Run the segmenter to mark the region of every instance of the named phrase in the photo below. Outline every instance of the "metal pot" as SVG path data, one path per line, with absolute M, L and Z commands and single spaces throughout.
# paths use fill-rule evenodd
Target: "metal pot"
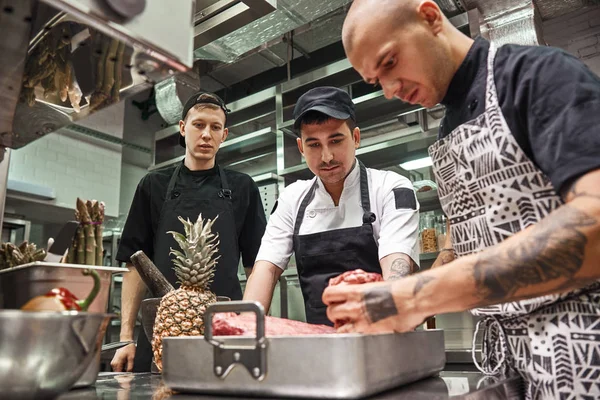
M 67 287 L 77 298 L 85 298 L 93 287 L 93 280 L 82 274 L 82 270 L 92 267 L 100 277 L 101 284 L 100 291 L 90 306 L 87 312 L 104 314 L 107 310 L 108 300 L 111 284 L 112 275 L 116 273 L 123 273 L 128 272 L 128 268 L 122 268 L 46 262 L 35 262 L 0 271 L 0 308 L 11 309 L 18 309 L 35 296 L 43 295 L 55 287 Z M 77 388 L 86 387 L 95 384 L 100 368 L 101 341 L 96 350 L 94 361 L 72 387 Z
M 37 312 L 14 310 L 1 310 L 0 315 L 0 376 L 0 392 L 3 400 L 51 399 L 72 388 L 94 361 L 99 351 L 108 323 L 115 315 L 98 313 L 88 313 L 68 311 L 62 312 Z

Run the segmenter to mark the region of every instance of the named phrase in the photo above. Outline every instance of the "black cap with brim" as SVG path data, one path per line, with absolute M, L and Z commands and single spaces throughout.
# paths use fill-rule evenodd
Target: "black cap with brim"
M 310 90 L 301 96 L 296 103 L 293 114 L 294 118 L 294 128 L 298 130 L 302 122 L 304 116 L 311 111 L 316 111 L 324 114 L 332 118 L 343 120 L 351 119 L 355 122 L 355 111 L 354 104 L 348 93 L 338 88 L 329 87 L 318 87 Z
M 317 111 L 322 113 L 332 118 L 342 120 L 352 119 L 354 120 L 353 116 L 349 113 L 337 110 L 330 107 L 317 105 L 306 109 L 296 118 L 294 125 L 295 129 L 299 129 L 303 118 L 308 112 L 313 111 Z
M 195 105 L 200 104 L 213 104 L 219 107 L 224 111 L 226 120 L 227 120 L 227 114 L 231 111 L 227 108 L 225 103 L 220 97 L 215 94 L 210 92 L 200 91 L 191 96 L 185 103 L 182 111 L 182 115 L 181 119 L 184 121 L 188 113 Z M 179 143 L 182 147 L 186 147 L 185 141 L 185 137 L 180 134 Z M 209 96 L 202 96 L 207 95 Z

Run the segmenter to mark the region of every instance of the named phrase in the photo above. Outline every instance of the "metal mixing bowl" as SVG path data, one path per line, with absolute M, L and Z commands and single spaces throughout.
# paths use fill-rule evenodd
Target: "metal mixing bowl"
M 67 312 L 30 312 L 15 310 L 0 310 L 0 397 L 4 400 L 14 399 L 25 400 L 33 399 L 38 400 L 53 399 L 73 386 L 95 358 L 97 348 L 100 346 L 108 323 L 114 315 L 97 313 Z

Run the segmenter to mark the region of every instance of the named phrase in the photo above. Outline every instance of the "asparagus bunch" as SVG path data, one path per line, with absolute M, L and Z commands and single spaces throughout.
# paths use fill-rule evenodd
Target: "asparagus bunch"
M 75 111 L 79 113 L 82 93 L 76 79 L 71 59 L 71 39 L 72 35 L 70 23 L 61 24 L 61 29 L 55 29 L 47 34 L 33 50 L 31 55 L 27 60 L 25 67 L 21 100 L 25 102 L 30 106 L 34 106 L 36 97 L 35 88 L 39 87 L 43 90 L 45 98 L 55 95 L 63 102 L 67 102 L 67 97 Z
M 93 54 L 92 71 L 93 78 L 96 84 L 90 99 L 90 109 L 94 110 L 101 107 L 118 102 L 122 83 L 123 66 L 125 53 L 125 44 L 117 40 L 106 36 L 92 29 L 91 33 L 92 41 L 92 45 L 98 52 Z
M 103 202 L 93 201 L 86 202 L 89 212 L 91 209 L 91 216 L 94 223 L 93 228 L 94 226 L 93 234 L 94 232 L 96 246 L 95 247 L 95 265 L 103 265 L 103 242 L 102 238 L 103 234 L 103 227 L 105 206 Z
M 11 243 L 2 243 L 0 246 L 0 270 L 37 261 L 41 261 L 45 259 L 46 255 L 46 251 L 43 249 L 37 249 L 35 244 L 25 241 L 18 246 Z
M 83 200 L 77 197 L 75 217 L 80 223 L 73 241 L 67 256 L 67 262 L 72 263 L 88 265 L 103 265 L 103 243 L 102 241 L 105 206 L 103 202 L 99 202 L 95 200 Z

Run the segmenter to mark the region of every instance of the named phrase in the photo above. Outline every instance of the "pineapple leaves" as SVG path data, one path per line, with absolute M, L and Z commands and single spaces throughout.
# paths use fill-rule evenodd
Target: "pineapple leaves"
M 170 231 L 166 233 L 168 233 L 172 235 L 174 239 L 179 245 L 181 249 L 185 250 L 186 246 L 187 248 L 187 243 L 186 236 L 178 232 L 172 231 Z
M 218 234 L 212 233 L 212 227 L 217 218 L 204 220 L 201 213 L 194 224 L 188 219 L 178 217 L 184 228 L 185 235 L 178 232 L 172 231 L 166 232 L 172 235 L 174 239 L 180 247 L 181 251 L 171 248 L 170 254 L 174 256 L 173 260 L 174 270 L 178 280 L 182 287 L 188 287 L 197 290 L 206 290 L 208 286 L 213 279 L 216 265 L 220 255 L 217 256 L 219 243 Z
M 171 249 L 170 254 L 175 256 L 177 260 L 178 259 L 185 259 L 186 257 L 183 253 L 179 251 L 172 248 Z

